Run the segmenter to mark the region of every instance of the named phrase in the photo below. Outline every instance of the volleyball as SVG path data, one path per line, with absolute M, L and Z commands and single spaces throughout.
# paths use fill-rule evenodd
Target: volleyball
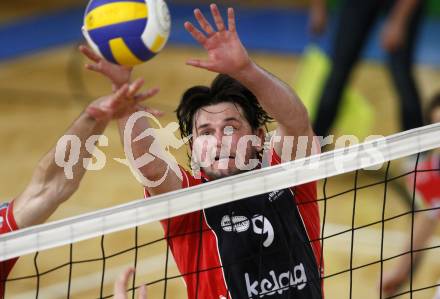
M 91 0 L 87 5 L 84 16 L 84 23 L 82 29 L 83 34 L 89 45 L 95 52 L 108 61 L 119 65 L 132 66 L 142 63 L 154 57 L 165 45 L 169 36 L 171 22 L 168 8 L 166 3 L 162 0 Z

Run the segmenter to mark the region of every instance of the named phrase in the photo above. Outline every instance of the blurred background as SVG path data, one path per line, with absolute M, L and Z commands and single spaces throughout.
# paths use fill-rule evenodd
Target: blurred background
M 0 2 L 0 183 L 0 202 L 10 200 L 24 189 L 38 160 L 48 151 L 89 102 L 111 92 L 110 84 L 99 76 L 84 69 L 85 60 L 77 49 L 84 42 L 80 30 L 87 1 L 77 0 L 22 0 Z M 222 7 L 233 6 L 236 10 L 238 32 L 245 46 L 257 63 L 291 85 L 305 102 L 313 119 L 329 68 L 329 59 L 340 13 L 341 1 L 333 0 L 328 2 L 328 25 L 320 36 L 311 33 L 309 14 L 310 2 L 305 0 L 244 0 L 218 2 Z M 387 68 L 387 54 L 381 46 L 381 32 L 387 17 L 381 13 L 369 36 L 361 53 L 361 59 L 351 74 L 341 108 L 331 132 L 337 134 L 355 134 L 360 141 L 370 134 L 390 135 L 402 130 L 398 96 Z M 144 77 L 147 87 L 161 87 L 161 92 L 147 104 L 167 112 L 161 120 L 163 126 L 175 119 L 174 112 L 182 92 L 192 85 L 208 85 L 215 75 L 184 65 L 186 59 L 205 55 L 183 28 L 183 21 L 193 20 L 192 11 L 197 6 L 207 11 L 209 1 L 167 1 L 172 19 L 172 30 L 168 44 L 162 52 L 152 60 L 134 69 L 134 77 Z M 142 198 L 144 192 L 127 167 L 113 160 L 124 156 L 116 126 L 112 124 L 105 133 L 109 138 L 109 146 L 102 148 L 108 158 L 103 170 L 88 172 L 78 192 L 57 210 L 50 220 L 56 220 Z M 415 47 L 414 74 L 423 108 L 440 87 L 440 0 L 427 0 Z M 380 220 L 384 187 L 378 186 L 357 195 L 361 212 L 356 215 L 356 223 L 360 225 Z M 326 251 L 326 274 L 347 270 L 350 251 L 350 234 L 342 235 L 329 241 Z M 328 209 L 329 233 L 343 231 L 352 219 L 353 192 L 349 193 L 330 203 Z M 379 225 L 357 235 L 355 263 L 365 264 L 378 258 L 380 242 Z M 353 286 L 354 298 L 372 298 L 370 292 L 377 292 L 379 264 L 355 271 Z M 391 236 L 385 243 L 387 254 L 396 254 L 401 248 L 409 228 L 410 218 L 400 217 L 396 221 L 386 222 Z M 89 282 L 100 275 L 100 264 L 94 267 L 75 268 L 74 274 L 80 294 L 86 298 L 97 296 Z M 440 277 L 438 252 L 429 254 L 416 278 L 418 286 L 431 285 Z M 148 261 L 148 256 L 139 275 L 149 280 L 159 277 L 164 261 L 156 256 L 166 253 L 164 241 L 145 255 L 153 254 L 155 259 Z M 327 298 L 348 298 L 349 280 L 347 272 L 326 280 Z M 407 211 L 408 205 L 403 198 L 402 186 L 388 189 L 387 216 Z M 64 298 L 62 274 L 46 279 L 46 291 L 42 290 L 42 298 Z M 7 292 L 14 298 L 30 298 L 35 287 L 35 280 L 13 282 Z M 353 188 L 353 174 L 333 178 L 327 185 L 327 196 Z M 10 277 L 16 277 L 34 273 L 32 255 L 21 259 Z M 67 257 L 63 250 L 40 257 L 43 267 L 49 269 Z M 132 233 L 123 233 L 109 238 L 106 243 L 111 249 L 132 242 Z M 99 241 L 79 244 L 81 254 L 93 256 L 99 254 Z M 160 238 L 162 231 L 159 224 L 152 224 L 141 231 L 144 239 Z M 169 298 L 183 298 L 184 283 L 179 279 L 171 282 Z M 151 298 L 158 298 L 163 292 L 163 285 L 152 287 Z M 186 150 L 175 152 L 178 161 L 186 166 Z M 412 298 L 431 298 L 434 290 L 416 293 Z M 107 288 L 110 292 L 113 276 L 109 275 Z M 375 179 L 365 175 L 363 182 L 368 182 Z M 320 197 L 324 193 L 320 182 Z

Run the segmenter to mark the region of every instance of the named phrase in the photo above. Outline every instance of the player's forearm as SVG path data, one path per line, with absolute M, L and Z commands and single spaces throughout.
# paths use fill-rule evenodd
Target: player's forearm
M 17 197 L 14 202 L 14 213 L 17 223 L 20 228 L 41 223 L 45 221 L 61 203 L 71 196 L 77 189 L 82 178 L 86 170 L 81 162 L 72 167 L 73 178 L 68 178 L 65 174 L 64 168 L 57 165 L 55 157 L 56 153 L 56 148 L 54 147 L 40 160 L 34 172 L 30 182 L 22 194 Z M 85 149 L 85 142 L 91 135 L 101 135 L 107 124 L 106 122 L 98 122 L 83 112 L 79 117 L 71 126 L 64 135 L 75 135 L 80 141 L 80 149 L 78 157 L 78 161 L 82 161 L 86 158 L 90 158 L 92 154 Z M 71 145 L 66 147 L 65 157 L 69 157 L 72 149 Z
M 424 1 L 422 0 L 399 0 L 395 5 L 395 6 L 390 15 L 390 20 L 394 22 L 396 22 L 402 25 L 406 26 L 407 22 L 419 3 L 419 1 Z
M 84 175 L 86 171 L 83 163 L 76 163 L 72 168 L 72 179 L 66 176 L 64 168 L 59 166 L 55 161 L 56 148 L 53 148 L 49 153 L 45 155 L 39 163 L 35 172 L 32 180 L 41 183 L 49 185 L 53 185 L 55 180 L 57 187 L 56 186 L 57 191 L 66 190 L 59 195 L 55 194 L 51 195 L 51 197 L 56 197 L 55 200 L 62 200 L 66 199 L 57 197 L 68 197 L 75 191 Z M 101 135 L 109 122 L 106 121 L 102 122 L 98 122 L 87 114 L 84 111 L 74 122 L 64 135 L 72 135 L 76 139 L 80 141 L 80 149 L 78 157 L 78 161 L 84 161 L 84 159 L 91 157 L 92 153 L 86 150 L 85 143 L 92 135 Z M 72 145 L 64 147 L 62 145 L 58 150 L 65 148 L 65 157 L 69 157 L 72 150 Z
M 310 126 L 307 111 L 305 107 L 299 98 L 289 86 L 273 75 L 251 62 L 246 68 L 234 77 L 250 90 L 257 98 L 260 104 L 265 111 L 278 122 L 279 126 L 284 127 L 289 134 L 296 136 L 309 135 Z

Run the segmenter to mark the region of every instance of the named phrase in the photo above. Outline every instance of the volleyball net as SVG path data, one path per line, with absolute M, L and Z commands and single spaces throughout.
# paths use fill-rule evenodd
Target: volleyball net
M 141 199 L 122 205 L 18 231 L 0 237 L 0 261 L 21 257 L 6 281 L 6 298 L 110 298 L 113 294 L 113 283 L 118 275 L 129 266 L 137 269 L 128 289 L 133 298 L 138 287 L 147 283 L 150 298 L 186 298 L 186 287 L 181 278 L 216 269 L 204 269 L 197 267 L 197 273 L 181 273 L 177 268 L 168 244 L 172 239 L 183 235 L 165 235 L 158 221 L 242 200 L 250 197 L 312 182 L 318 181 L 318 203 L 320 211 L 321 225 L 320 238 L 309 242 L 321 241 L 326 270 L 322 276 L 326 298 L 387 298 L 380 291 L 382 278 L 395 268 L 400 259 L 422 253 L 425 258 L 421 263 L 411 264 L 407 282 L 388 298 L 431 298 L 439 284 L 434 270 L 439 268 L 440 239 L 435 236 L 421 248 L 413 248 L 415 223 L 419 217 L 438 217 L 440 206 L 419 204 L 416 183 L 427 173 L 440 173 L 440 164 L 428 169 L 419 167 L 429 151 L 440 148 L 440 124 L 435 124 L 310 157 L 229 177 L 189 188 L 153 197 L 148 200 Z M 267 291 L 251 298 L 270 297 L 278 292 L 276 278 Z M 227 225 L 231 231 L 246 230 L 250 224 L 231 221 Z M 411 204 L 405 206 L 399 198 L 406 192 Z M 407 241 L 411 247 L 405 249 Z M 188 234 L 201 234 L 197 231 Z M 401 186 L 407 186 L 403 192 Z

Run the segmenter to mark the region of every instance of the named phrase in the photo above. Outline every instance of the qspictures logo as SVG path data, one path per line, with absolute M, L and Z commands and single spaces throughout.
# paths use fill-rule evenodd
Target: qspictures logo
M 344 135 L 334 140 L 333 134 L 326 137 L 317 136 L 311 142 L 308 136 L 286 136 L 282 138 L 269 131 L 270 140 L 262 140 L 256 135 L 247 135 L 241 136 L 232 147 L 234 129 L 227 125 L 223 130 L 223 135 L 220 139 L 212 135 L 188 136 L 183 139 L 177 138 L 179 127 L 178 123 L 172 121 L 164 127 L 151 113 L 140 111 L 131 115 L 126 124 L 123 133 L 124 158 L 113 158 L 113 160 L 129 167 L 136 179 L 145 186 L 151 188 L 156 187 L 163 183 L 170 171 L 182 180 L 182 173 L 176 159 L 171 153 L 171 149 L 178 149 L 184 146 L 191 140 L 191 164 L 193 175 L 200 178 L 201 169 L 211 167 L 215 162 L 218 169 L 228 169 L 231 158 L 236 168 L 242 171 L 254 169 L 262 162 L 255 157 L 249 157 L 249 147 L 262 147 L 262 157 L 268 157 L 271 152 L 271 146 L 263 146 L 283 141 L 280 154 L 281 163 L 291 161 L 292 155 L 298 159 L 305 157 L 308 148 L 312 143 L 312 153 L 319 153 L 322 146 L 333 144 L 338 148 L 344 148 L 332 156 L 336 168 L 343 170 L 346 163 L 359 159 L 358 154 L 360 147 L 348 147 L 359 143 L 358 137 L 351 135 Z M 103 169 L 107 161 L 106 155 L 98 147 L 105 147 L 109 145 L 109 139 L 104 135 L 91 135 L 83 144 L 79 137 L 74 135 L 64 135 L 59 140 L 56 146 L 55 159 L 56 164 L 64 169 L 66 179 L 72 179 L 74 175 L 74 168 L 82 165 L 85 169 L 95 171 Z M 368 159 L 369 165 L 375 165 L 367 170 L 376 170 L 382 167 L 384 160 L 383 154 L 379 149 L 385 142 L 385 137 L 377 135 L 366 137 L 365 141 L 372 141 L 362 145 L 365 154 L 361 159 Z M 142 169 L 153 167 L 152 161 L 161 160 L 164 168 L 160 177 L 153 180 L 145 176 Z M 311 170 L 320 168 L 321 156 L 315 154 L 309 161 L 303 160 Z M 139 133 L 142 123 L 146 119 L 150 123 L 155 124 L 155 128 L 147 126 Z M 80 150 L 89 152 L 90 156 L 80 161 Z M 133 149 L 136 145 L 136 156 Z M 139 155 L 139 148 L 143 150 Z M 277 199 L 274 193 L 273 200 Z

